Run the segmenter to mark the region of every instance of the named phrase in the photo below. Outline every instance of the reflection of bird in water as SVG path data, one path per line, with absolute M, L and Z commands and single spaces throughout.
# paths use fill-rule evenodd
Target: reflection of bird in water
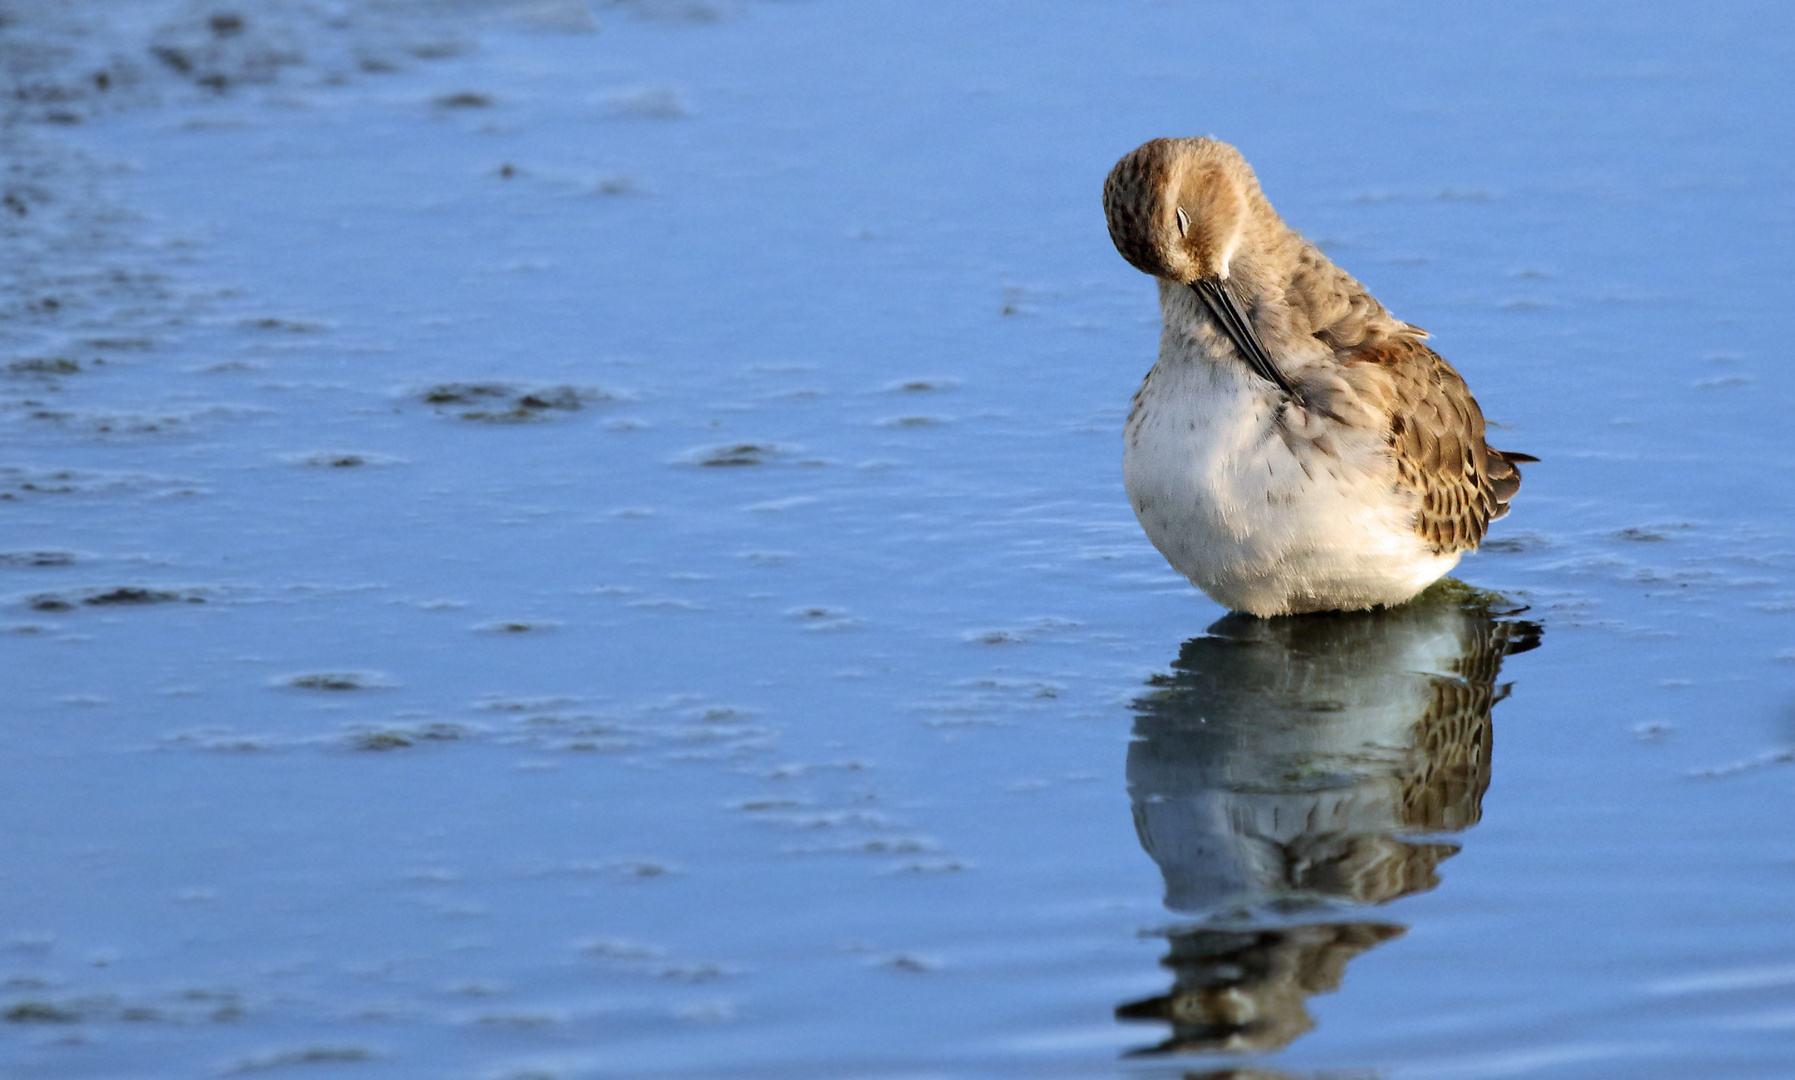
M 1148 1052 L 1161 1054 L 1200 1051 L 1247 1053 L 1275 1050 L 1288 1044 L 1314 1026 L 1305 1006 L 1308 996 L 1336 990 L 1348 961 L 1360 953 L 1403 932 L 1401 927 L 1382 923 L 1352 922 L 1312 924 L 1252 931 L 1191 930 L 1170 934 L 1170 951 L 1162 962 L 1176 974 L 1175 987 L 1166 995 L 1124 1005 L 1115 1010 L 1119 1019 L 1164 1021 L 1172 1025 L 1173 1037 Z
M 1414 836 L 1458 831 L 1477 823 L 1490 775 L 1491 708 L 1508 690 L 1496 682 L 1502 658 L 1538 644 L 1538 626 L 1493 616 L 1490 597 L 1446 581 L 1407 606 L 1388 610 L 1264 620 L 1230 615 L 1184 646 L 1171 674 L 1153 679 L 1153 691 L 1135 702 L 1138 714 L 1127 770 L 1138 835 L 1165 877 L 1167 907 L 1208 924 L 1173 934 L 1167 964 L 1178 976 L 1171 994 L 1118 1009 L 1121 1018 L 1169 1020 L 1175 1037 L 1160 1049 L 1266 1050 L 1286 1044 L 1310 1026 L 1304 999 L 1336 987 L 1348 958 L 1402 932 L 1400 926 L 1366 922 L 1294 922 L 1340 906 L 1381 903 L 1437 886 L 1437 867 L 1458 845 Z
M 1158 279 L 1163 326 L 1159 358 L 1138 391 L 1126 428 L 1124 471 L 1130 501 L 1149 538 L 1179 572 L 1230 609 L 1264 616 L 1398 604 L 1416 595 L 1480 543 L 1491 521 L 1505 513 L 1522 480 L 1515 464 L 1536 459 L 1487 447 L 1483 416 L 1462 378 L 1423 342 L 1427 333 L 1390 315 L 1373 296 L 1279 218 L 1241 154 L 1226 143 L 1196 138 L 1151 140 L 1122 158 L 1105 181 L 1104 206 L 1112 241 L 1127 262 Z

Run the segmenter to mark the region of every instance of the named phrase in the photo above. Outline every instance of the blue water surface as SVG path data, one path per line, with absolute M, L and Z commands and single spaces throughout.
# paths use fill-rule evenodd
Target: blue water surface
M 0 1072 L 21 1077 L 767 1077 L 1784 1078 L 1795 1036 L 1795 570 L 1783 339 L 1791 273 L 1795 17 L 1776 4 L 1319 5 L 1057 0 L 931 6 L 869 0 L 364 0 L 8 0 L 0 10 L 5 206 L 0 213 L 0 716 Z M 1302 631 L 1241 626 L 1172 572 L 1139 532 L 1120 487 L 1120 425 L 1159 336 L 1152 284 L 1115 256 L 1098 205 L 1107 168 L 1145 138 L 1202 133 L 1239 145 L 1277 208 L 1459 367 L 1506 447 L 1538 455 L 1512 513 L 1455 575 L 1479 591 Z

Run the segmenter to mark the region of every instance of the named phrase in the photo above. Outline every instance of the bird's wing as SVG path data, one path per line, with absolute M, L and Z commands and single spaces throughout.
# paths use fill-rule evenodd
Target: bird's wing
M 1486 446 L 1484 417 L 1463 380 L 1450 365 L 1412 333 L 1379 334 L 1338 354 L 1346 364 L 1374 364 L 1387 372 L 1392 420 L 1386 436 L 1397 467 L 1398 484 L 1419 497 L 1414 529 L 1441 554 L 1477 548 L 1491 521 L 1504 515 L 1522 480 L 1516 462 L 1538 460 L 1525 455 L 1498 451 Z

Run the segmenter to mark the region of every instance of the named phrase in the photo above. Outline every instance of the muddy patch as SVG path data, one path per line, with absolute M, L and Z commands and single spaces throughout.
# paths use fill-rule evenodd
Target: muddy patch
M 0 500 L 41 496 L 135 496 L 152 498 L 198 494 L 199 488 L 192 482 L 170 477 L 148 474 L 111 472 L 77 469 L 16 467 L 0 466 Z
M 480 633 L 507 636 L 548 633 L 563 625 L 557 620 L 501 620 L 480 625 L 474 628 Z
M 302 673 L 281 678 L 275 682 L 277 686 L 306 691 L 335 692 L 353 692 L 387 688 L 391 685 L 382 673 L 369 671 L 334 671 Z
M 195 590 L 178 590 L 133 586 L 119 586 L 32 595 L 25 600 L 25 605 L 36 612 L 69 612 L 81 607 L 108 608 L 135 608 L 177 603 L 202 604 L 207 602 L 206 596 Z
M 453 415 L 463 420 L 493 424 L 535 423 L 582 410 L 589 404 L 617 400 L 618 395 L 597 388 L 566 385 L 537 385 L 492 382 L 488 383 L 446 383 L 430 387 L 418 393 L 418 400 L 433 407 L 440 413 Z
M 417 726 L 401 727 L 384 727 L 354 732 L 347 738 L 351 749 L 366 752 L 382 752 L 416 747 L 422 744 L 460 741 L 468 732 L 468 728 L 450 723 L 432 723 Z
M 72 565 L 78 560 L 74 552 L 41 550 L 31 551 L 0 552 L 0 568 L 47 567 L 62 567 Z
M 494 101 L 492 95 L 475 92 L 457 92 L 439 96 L 433 100 L 432 104 L 439 108 L 452 110 L 465 109 L 481 109 L 493 107 Z
M 727 468 L 765 465 L 789 461 L 801 448 L 772 442 L 738 442 L 701 447 L 688 451 L 675 460 L 677 464 L 717 468 Z
M 953 377 L 936 377 L 930 376 L 905 379 L 886 384 L 883 389 L 887 393 L 917 394 L 946 391 L 958 388 L 961 384 L 961 380 Z
M 339 469 L 351 469 L 390 466 L 402 463 L 404 459 L 389 455 L 369 452 L 340 451 L 327 450 L 284 456 L 282 460 L 295 464 L 318 468 Z
M 62 376 L 79 374 L 83 369 L 79 361 L 64 357 L 34 357 L 10 361 L 5 369 L 8 374 L 16 376 Z

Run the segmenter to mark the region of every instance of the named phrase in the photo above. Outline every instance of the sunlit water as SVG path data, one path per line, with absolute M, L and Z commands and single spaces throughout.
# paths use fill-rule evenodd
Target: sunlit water
M 1795 839 L 1791 839 L 1795 634 L 1785 357 L 1795 25 L 1780 7 L 1323 8 L 1145 3 L 404 2 L 8 2 L 0 6 L 6 114 L 0 342 L 0 658 L 7 707 L 0 757 L 0 1072 L 8 1076 L 733 1077 L 1786 1077 L 1795 1064 Z M 1455 361 L 1511 447 L 1544 458 L 1463 582 L 1405 611 L 1273 625 L 1232 620 L 1172 573 L 1139 533 L 1120 489 L 1119 425 L 1158 338 L 1152 288 L 1107 243 L 1097 190 L 1114 158 L 1150 136 L 1201 132 L 1241 145 L 1277 206 Z

